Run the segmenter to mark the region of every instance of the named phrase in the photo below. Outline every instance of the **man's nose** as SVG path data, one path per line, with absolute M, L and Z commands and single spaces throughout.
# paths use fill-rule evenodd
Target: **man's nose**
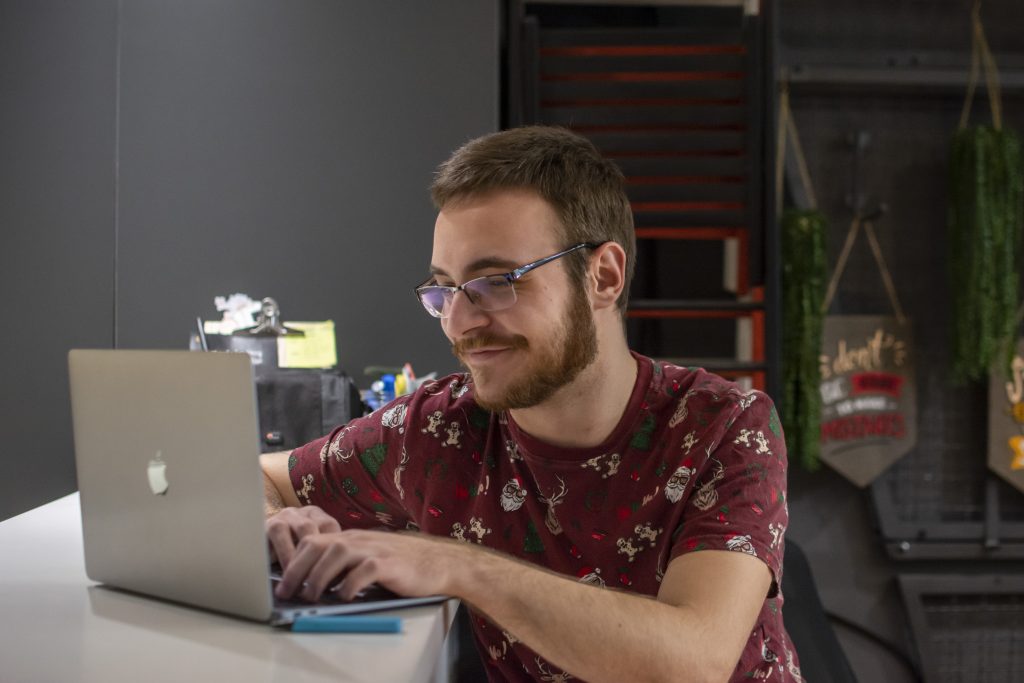
M 456 339 L 465 336 L 467 332 L 486 326 L 490 319 L 488 313 L 471 301 L 463 289 L 454 293 L 453 297 L 448 306 L 447 316 L 441 320 L 448 338 Z

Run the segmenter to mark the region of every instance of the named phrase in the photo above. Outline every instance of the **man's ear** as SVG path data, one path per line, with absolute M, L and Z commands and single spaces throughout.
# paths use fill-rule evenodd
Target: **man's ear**
M 626 256 L 622 246 L 613 241 L 609 241 L 597 248 L 592 256 L 588 272 L 588 278 L 591 288 L 592 303 L 595 309 L 614 307 L 625 286 Z

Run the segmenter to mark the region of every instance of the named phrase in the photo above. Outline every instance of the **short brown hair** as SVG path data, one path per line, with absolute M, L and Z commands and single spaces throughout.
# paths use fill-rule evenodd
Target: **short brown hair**
M 633 215 L 624 187 L 624 176 L 616 165 L 604 157 L 590 141 L 564 128 L 532 126 L 507 130 L 473 139 L 455 151 L 450 158 L 438 167 L 431 189 L 434 204 L 440 210 L 449 202 L 478 197 L 493 191 L 519 189 L 534 191 L 554 208 L 560 220 L 566 248 L 578 243 L 614 241 L 621 245 L 626 255 L 626 284 L 616 304 L 624 314 L 628 300 L 629 287 L 635 269 L 636 251 Z M 583 251 L 569 256 L 567 265 L 570 277 L 581 283 L 586 273 Z

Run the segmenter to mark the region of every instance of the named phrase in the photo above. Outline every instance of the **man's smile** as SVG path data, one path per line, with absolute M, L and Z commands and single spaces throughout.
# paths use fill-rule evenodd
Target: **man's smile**
M 485 362 L 497 358 L 507 352 L 517 350 L 511 347 L 505 346 L 503 347 L 486 347 L 465 352 L 461 355 L 467 360 L 475 362 Z
M 529 345 L 525 337 L 515 335 L 508 337 L 482 336 L 463 339 L 456 341 L 452 346 L 452 351 L 455 356 L 466 363 L 478 364 L 487 362 L 510 355 L 509 352 L 527 348 Z

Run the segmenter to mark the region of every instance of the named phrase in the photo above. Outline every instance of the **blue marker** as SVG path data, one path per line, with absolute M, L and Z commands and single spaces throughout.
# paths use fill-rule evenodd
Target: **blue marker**
M 387 616 L 341 615 L 337 616 L 301 616 L 296 618 L 292 625 L 292 632 L 349 633 L 401 633 L 402 621 L 401 617 Z

